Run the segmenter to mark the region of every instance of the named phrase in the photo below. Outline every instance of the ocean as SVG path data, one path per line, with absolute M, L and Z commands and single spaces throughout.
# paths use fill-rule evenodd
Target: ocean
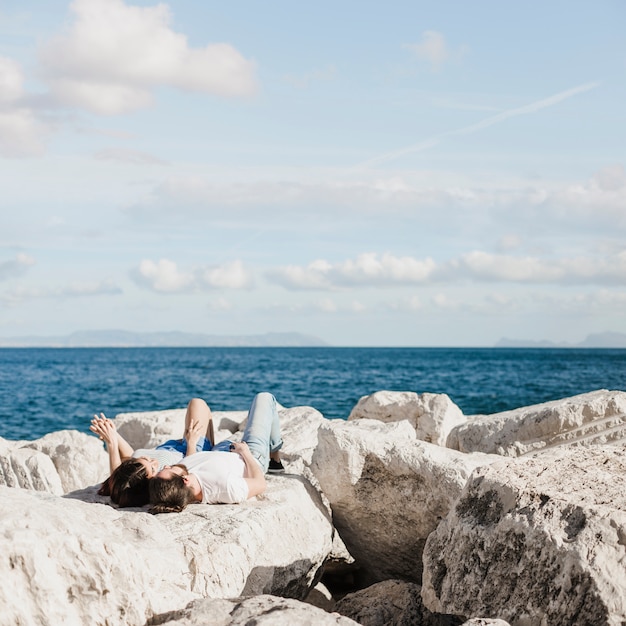
M 570 396 L 597 389 L 626 389 L 626 349 L 422 348 L 200 348 L 0 348 L 0 436 L 9 439 L 35 439 L 58 429 L 76 429 L 87 433 L 92 414 L 102 412 L 112 417 L 121 412 L 161 410 L 184 407 L 192 396 L 203 397 L 214 410 L 244 410 L 258 391 L 271 391 L 284 406 L 311 405 L 328 418 L 345 419 L 361 396 L 382 390 L 446 393 L 467 414 L 488 414 Z

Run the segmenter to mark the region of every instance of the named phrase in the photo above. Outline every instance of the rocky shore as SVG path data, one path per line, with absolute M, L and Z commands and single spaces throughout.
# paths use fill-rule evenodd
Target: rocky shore
M 152 516 L 143 509 L 117 509 L 96 492 L 98 485 L 108 474 L 107 454 L 96 437 L 74 431 L 59 431 L 34 441 L 0 440 L 0 624 L 22 625 L 199 626 L 204 624 L 273 626 L 307 624 L 426 626 L 508 624 L 512 626 L 620 626 L 626 622 L 626 392 L 601 390 L 565 399 L 488 416 L 467 416 L 444 394 L 381 391 L 361 399 L 347 420 L 328 420 L 312 407 L 282 408 L 280 413 L 286 474 L 269 476 L 266 493 L 241 505 L 190 505 L 183 513 Z M 185 409 L 117 415 L 117 428 L 134 447 L 149 447 L 179 435 Z M 246 412 L 214 413 L 218 439 L 240 437 Z

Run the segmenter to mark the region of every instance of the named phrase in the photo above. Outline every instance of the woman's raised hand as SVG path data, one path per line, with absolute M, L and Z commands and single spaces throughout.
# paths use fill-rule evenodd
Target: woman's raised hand
M 100 439 L 110 445 L 117 440 L 117 433 L 115 424 L 102 413 L 100 413 L 100 416 L 94 415 L 89 429 L 101 438 Z

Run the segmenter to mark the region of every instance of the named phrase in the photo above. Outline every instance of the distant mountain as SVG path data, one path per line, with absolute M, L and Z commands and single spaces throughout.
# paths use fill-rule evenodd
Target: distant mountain
M 297 333 L 269 333 L 257 335 L 214 335 L 179 332 L 158 332 L 142 333 L 119 330 L 78 331 L 66 336 L 26 336 L 10 338 L 0 338 L 0 347 L 304 347 L 327 346 L 326 342 L 316 337 Z
M 505 347 L 509 348 L 514 347 L 539 348 L 626 348 L 626 334 L 617 332 L 603 332 L 588 335 L 584 340 L 576 344 L 561 342 L 558 343 L 545 340 L 539 341 L 530 341 L 505 338 L 500 339 L 495 345 L 495 347 Z

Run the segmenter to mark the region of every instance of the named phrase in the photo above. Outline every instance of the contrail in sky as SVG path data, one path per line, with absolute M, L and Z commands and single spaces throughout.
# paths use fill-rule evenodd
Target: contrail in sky
M 510 118 L 535 112 L 554 105 L 576 95 L 593 89 L 599 86 L 600 82 L 589 82 L 556 94 L 549 97 L 524 106 L 508 110 L 466 127 L 459 129 L 445 132 L 415 144 L 375 157 L 356 166 L 355 170 L 383 163 L 392 160 L 409 153 L 420 152 L 437 145 L 445 138 L 457 135 L 470 134 L 499 123 Z

